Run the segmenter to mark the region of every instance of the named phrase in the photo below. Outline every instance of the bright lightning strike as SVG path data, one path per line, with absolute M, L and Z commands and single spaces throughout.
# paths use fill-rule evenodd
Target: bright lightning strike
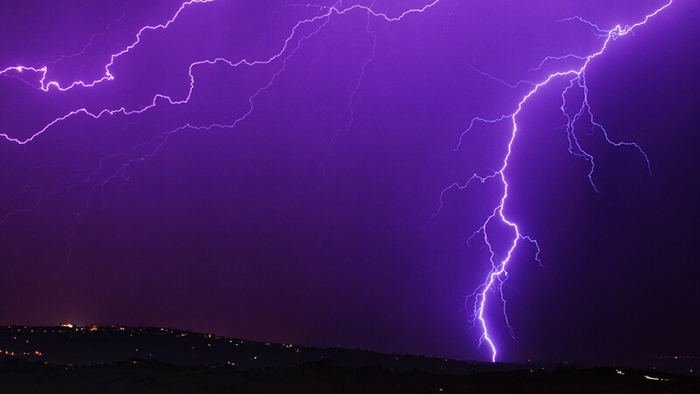
M 539 246 L 536 241 L 523 234 L 517 224 L 510 220 L 504 212 L 508 196 L 509 185 L 505 174 L 518 130 L 517 118 L 526 102 L 542 88 L 557 78 L 569 78 L 569 85 L 561 92 L 562 102 L 561 110 L 567 121 L 566 129 L 570 144 L 568 149 L 572 154 L 582 157 L 590 163 L 588 177 L 593 188 L 598 192 L 593 177 L 595 166 L 594 157 L 584 149 L 577 139 L 574 126 L 585 115 L 593 125 L 602 131 L 606 141 L 615 146 L 633 146 L 644 156 L 651 173 L 650 163 L 647 156 L 635 142 L 615 142 L 610 139 L 605 128 L 595 121 L 588 100 L 588 87 L 586 83 L 586 70 L 591 61 L 605 52 L 611 42 L 630 33 L 636 28 L 645 24 L 653 17 L 671 5 L 673 1 L 670 1 L 645 17 L 642 21 L 632 25 L 623 26 L 619 25 L 609 30 L 604 30 L 594 24 L 579 17 L 573 18 L 592 26 L 600 34 L 604 34 L 605 39 L 599 50 L 585 57 L 572 54 L 556 57 L 547 57 L 534 69 L 539 69 L 548 61 L 574 58 L 584 62 L 577 68 L 553 73 L 541 82 L 536 84 L 522 99 L 513 113 L 503 115 L 495 119 L 474 118 L 462 135 L 470 131 L 477 122 L 496 123 L 508 120 L 512 122 L 512 130 L 505 157 L 501 168 L 493 174 L 486 177 L 473 176 L 470 180 L 477 179 L 483 182 L 493 179 L 501 183 L 503 188 L 501 199 L 481 228 L 476 231 L 472 237 L 481 234 L 490 254 L 491 269 L 482 285 L 475 291 L 474 316 L 482 330 L 480 343 L 486 343 L 490 349 L 493 363 L 497 360 L 498 350 L 490 331 L 488 320 L 485 313 L 487 303 L 491 301 L 490 294 L 495 294 L 502 306 L 508 329 L 513 333 L 505 313 L 506 301 L 503 295 L 502 286 L 507 279 L 507 267 L 520 239 L 534 243 L 539 253 Z M 493 225 L 495 220 L 511 229 L 513 234 L 505 253 L 505 257 L 498 259 L 496 251 L 491 241 L 489 228 Z M 566 112 L 568 105 L 566 97 L 570 90 L 577 87 L 583 91 L 583 98 L 578 110 L 573 117 Z M 451 185 L 447 190 L 460 185 Z M 518 84 L 528 82 L 521 80 Z

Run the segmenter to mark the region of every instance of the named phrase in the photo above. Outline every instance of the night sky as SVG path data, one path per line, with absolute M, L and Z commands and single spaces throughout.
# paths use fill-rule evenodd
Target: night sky
M 548 61 L 535 70 L 547 56 L 591 55 L 606 41 L 587 20 L 605 30 L 636 23 L 664 4 L 666 0 L 488 1 L 444 0 L 392 22 L 407 10 L 426 7 L 430 0 L 320 1 L 305 5 L 292 1 L 218 0 L 186 6 L 169 27 L 142 31 L 138 44 L 113 60 L 109 70 L 114 79 L 61 91 L 55 85 L 42 90 L 42 73 L 12 66 L 47 67 L 46 79 L 66 88 L 73 82 L 103 79 L 110 56 L 134 44 L 141 27 L 163 24 L 175 16 L 183 1 L 5 0 L 0 15 L 0 121 L 0 237 L 0 324 L 55 325 L 61 322 L 164 326 L 252 339 L 490 361 L 490 348 L 479 345 L 481 326 L 473 324 L 474 294 L 491 267 L 482 236 L 468 240 L 498 205 L 503 188 L 497 179 L 462 187 L 472 175 L 489 176 L 502 167 L 512 129 L 510 119 L 494 124 L 479 122 L 462 136 L 473 118 L 493 119 L 514 113 L 523 97 L 538 84 L 553 72 L 582 67 L 582 60 L 571 57 Z M 594 188 L 588 178 L 591 162 L 570 153 L 561 96 L 571 77 L 555 78 L 529 98 L 517 116 L 518 130 L 505 174 L 510 186 L 504 213 L 539 244 L 541 265 L 535 260 L 536 247 L 519 241 L 503 290 L 514 341 L 496 302 L 486 312 L 500 360 L 626 362 L 670 355 L 700 356 L 700 290 L 697 252 L 700 217 L 700 129 L 697 117 L 700 112 L 700 2 L 679 0 L 630 34 L 616 40 L 587 66 L 586 77 L 590 109 L 613 141 L 636 141 L 649 158 L 651 177 L 643 154 L 631 146 L 612 147 L 586 117 L 576 123 L 576 139 L 595 159 Z M 105 109 L 124 111 L 95 118 L 81 112 L 44 127 L 82 107 L 94 115 Z M 584 90 L 573 88 L 566 100 L 578 109 Z

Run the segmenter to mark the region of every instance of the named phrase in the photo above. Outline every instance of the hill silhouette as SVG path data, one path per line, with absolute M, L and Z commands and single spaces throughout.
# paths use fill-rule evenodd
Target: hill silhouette
M 0 328 L 0 392 L 19 393 L 336 393 L 465 393 L 479 392 L 500 393 L 588 393 L 595 392 L 618 393 L 683 393 L 700 392 L 700 378 L 650 371 L 608 367 L 583 369 L 559 366 L 552 368 L 513 364 L 469 362 L 409 355 L 384 354 L 370 351 L 331 348 L 323 349 L 290 344 L 248 341 L 166 328 L 107 326 L 73 327 L 26 327 L 9 326 Z

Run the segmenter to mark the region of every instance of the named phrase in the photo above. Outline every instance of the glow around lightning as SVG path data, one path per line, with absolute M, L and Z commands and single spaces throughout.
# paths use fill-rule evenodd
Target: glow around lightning
M 482 329 L 481 343 L 486 343 L 491 351 L 493 363 L 497 360 L 498 350 L 493 338 L 490 334 L 488 320 L 485 313 L 488 302 L 492 302 L 490 295 L 496 295 L 503 308 L 506 323 L 512 335 L 513 332 L 505 313 L 506 301 L 503 296 L 502 286 L 507 277 L 507 267 L 520 240 L 526 240 L 535 244 L 539 255 L 539 246 L 536 241 L 523 234 L 517 224 L 508 219 L 505 213 L 509 185 L 505 173 L 507 169 L 518 130 L 517 118 L 526 102 L 542 88 L 556 78 L 569 78 L 569 83 L 562 93 L 562 103 L 561 110 L 567 121 L 566 129 L 569 140 L 569 150 L 572 154 L 582 157 L 590 163 L 588 177 L 593 188 L 598 191 L 593 178 L 595 164 L 593 156 L 580 145 L 575 133 L 575 123 L 584 116 L 588 116 L 591 123 L 602 131 L 607 142 L 616 146 L 634 146 L 643 155 L 651 172 L 650 164 L 647 156 L 635 142 L 613 142 L 604 127 L 595 121 L 588 100 L 588 88 L 586 84 L 586 70 L 591 61 L 605 52 L 611 42 L 630 33 L 636 28 L 645 24 L 654 16 L 671 5 L 671 0 L 636 24 L 624 26 L 618 25 L 609 30 L 603 30 L 596 25 L 580 18 L 575 19 L 594 27 L 597 33 L 605 35 L 605 40 L 598 51 L 584 57 L 572 54 L 544 59 L 536 69 L 541 68 L 546 61 L 559 60 L 566 58 L 575 58 L 584 62 L 580 67 L 550 74 L 545 80 L 536 84 L 520 101 L 515 112 L 493 119 L 475 118 L 470 122 L 470 126 L 463 134 L 469 132 L 476 122 L 495 123 L 508 120 L 512 122 L 512 130 L 506 154 L 501 167 L 497 172 L 485 177 L 474 175 L 467 184 L 476 179 L 484 182 L 491 179 L 499 181 L 503 187 L 503 194 L 498 204 L 479 230 L 474 235 L 481 234 L 490 254 L 491 269 L 484 282 L 475 293 L 474 315 Z M 513 236 L 504 258 L 496 259 L 496 251 L 490 241 L 489 227 L 495 219 L 513 229 Z M 576 87 L 583 89 L 583 99 L 576 114 L 572 117 L 566 111 L 568 104 L 566 98 L 567 92 Z M 455 184 L 449 188 L 460 186 Z
M 574 68 L 555 72 L 536 82 L 526 81 L 510 84 L 481 70 L 473 69 L 485 76 L 513 88 L 527 84 L 532 88 L 520 99 L 514 112 L 504 114 L 495 118 L 473 117 L 462 137 L 478 123 L 491 124 L 510 121 L 512 126 L 505 156 L 500 167 L 491 174 L 475 174 L 463 185 L 454 184 L 443 191 L 467 187 L 472 181 L 497 182 L 502 186 L 502 193 L 491 213 L 470 240 L 480 236 L 489 250 L 491 267 L 483 282 L 473 294 L 474 300 L 473 321 L 481 330 L 481 343 L 489 348 L 492 361 L 496 361 L 498 354 L 497 346 L 491 333 L 493 329 L 486 315 L 487 304 L 496 303 L 502 306 L 508 329 L 512 332 L 505 313 L 506 302 L 501 288 L 507 277 L 507 267 L 520 241 L 527 241 L 539 248 L 536 241 L 525 234 L 517 224 L 510 219 L 506 212 L 509 195 L 509 186 L 506 174 L 518 130 L 518 116 L 529 99 L 552 81 L 566 79 L 568 83 L 561 93 L 561 111 L 565 119 L 570 152 L 590 163 L 588 177 L 593 188 L 598 191 L 593 178 L 595 167 L 594 157 L 582 147 L 576 136 L 576 123 L 585 118 L 603 134 L 607 142 L 616 146 L 629 146 L 635 148 L 644 156 L 651 172 L 648 157 L 635 142 L 621 142 L 612 140 L 603 126 L 596 121 L 589 105 L 586 69 L 592 60 L 604 54 L 612 42 L 632 32 L 672 4 L 671 0 L 633 25 L 618 25 L 608 30 L 576 15 L 560 23 L 584 23 L 604 40 L 596 52 L 589 54 L 568 54 L 546 57 L 531 70 L 540 70 L 548 63 L 571 59 L 579 64 Z M 107 177 L 104 183 L 122 174 L 125 168 L 133 162 L 145 160 L 158 152 L 170 135 L 186 129 L 197 130 L 216 128 L 233 129 L 254 111 L 256 98 L 272 86 L 279 75 L 285 71 L 288 60 L 296 53 L 302 42 L 320 32 L 334 18 L 353 13 L 366 13 L 368 20 L 375 18 L 391 23 L 399 23 L 407 17 L 418 17 L 439 4 L 442 0 L 435 0 L 420 7 L 406 10 L 394 16 L 376 11 L 373 3 L 368 6 L 358 4 L 347 6 L 341 0 L 331 6 L 304 4 L 296 5 L 317 10 L 316 15 L 297 22 L 272 56 L 261 59 L 235 59 L 217 58 L 201 59 L 190 64 L 188 71 L 191 86 L 184 97 L 173 97 L 157 93 L 148 104 L 136 107 L 105 108 L 94 113 L 86 108 L 77 108 L 52 120 L 26 138 L 15 137 L 11 130 L 0 130 L 0 136 L 12 143 L 24 145 L 33 141 L 56 125 L 73 117 L 81 115 L 97 118 L 119 114 L 126 115 L 140 114 L 159 105 L 181 105 L 189 102 L 195 87 L 194 68 L 222 64 L 234 68 L 277 64 L 278 69 L 248 99 L 249 109 L 231 123 L 201 126 L 183 125 L 135 147 L 132 152 L 122 155 L 128 158 L 121 168 Z M 14 65 L 0 70 L 0 76 L 12 76 L 22 73 L 31 73 L 36 76 L 35 86 L 43 92 L 65 92 L 75 89 L 88 89 L 115 81 L 118 77 L 112 73 L 113 66 L 119 59 L 127 56 L 151 31 L 168 29 L 184 13 L 193 7 L 202 7 L 216 0 L 191 0 L 183 3 L 169 19 L 162 23 L 140 28 L 131 43 L 110 56 L 101 77 L 91 80 L 77 80 L 64 84 L 49 79 L 51 65 L 37 66 Z M 512 235 L 505 250 L 497 250 L 493 245 L 491 227 L 495 225 L 504 225 L 511 230 Z M 377 37 L 369 29 L 369 23 L 366 31 L 374 37 L 373 55 L 363 63 L 360 76 L 349 100 L 350 119 L 346 128 L 340 129 L 338 133 L 349 130 L 353 122 L 353 98 L 360 86 L 367 66 L 374 58 Z M 566 98 L 574 90 L 582 91 L 583 97 L 575 112 L 569 110 L 573 106 Z M 102 161 L 99 166 L 84 182 L 88 183 L 102 171 Z M 148 154 L 138 154 L 145 145 L 153 146 Z M 304 34 L 300 33 L 301 29 L 310 26 L 310 31 Z

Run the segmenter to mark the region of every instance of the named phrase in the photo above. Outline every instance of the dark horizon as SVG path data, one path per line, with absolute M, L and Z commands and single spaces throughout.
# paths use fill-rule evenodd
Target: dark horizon
M 393 354 L 382 354 L 370 351 L 331 348 L 321 349 L 289 344 L 254 342 L 164 328 L 91 326 L 86 328 L 56 327 L 0 327 L 0 386 L 11 392 L 131 393 L 136 392 L 170 393 L 233 392 L 279 393 L 338 392 L 384 393 L 388 391 L 406 393 L 445 392 L 459 393 L 484 392 L 595 392 L 676 393 L 695 392 L 700 383 L 697 373 L 663 367 L 597 366 L 591 368 L 567 363 L 548 365 L 534 363 L 512 364 L 485 362 L 463 362 L 445 359 Z
M 252 340 L 486 361 L 492 356 L 478 321 L 473 325 L 474 296 L 491 268 L 482 235 L 471 239 L 501 200 L 502 185 L 495 180 L 466 182 L 475 174 L 486 178 L 502 168 L 512 130 L 512 122 L 472 122 L 512 114 L 533 85 L 555 72 L 580 67 L 581 58 L 599 50 L 606 29 L 638 23 L 668 0 L 531 2 L 359 0 L 335 6 L 351 10 L 322 17 L 334 1 L 302 6 L 279 0 L 253 5 L 235 0 L 197 1 L 183 8 L 169 27 L 143 31 L 137 44 L 108 68 L 115 79 L 62 91 L 44 81 L 64 87 L 77 80 L 94 81 L 103 77 L 110 57 L 133 43 L 140 28 L 166 23 L 185 1 L 45 2 L 10 0 L 0 20 L 0 153 L 0 296 L 0 325 L 111 324 L 170 327 Z M 555 78 L 526 101 L 517 117 L 518 130 L 505 173 L 509 187 L 504 212 L 522 234 L 536 239 L 541 250 L 521 239 L 510 260 L 503 290 L 508 319 L 502 314 L 503 304 L 490 301 L 484 313 L 501 362 L 568 361 L 603 364 L 669 356 L 700 356 L 696 243 L 700 218 L 700 162 L 696 155 L 700 134 L 695 116 L 700 108 L 700 33 L 696 28 L 700 4 L 691 0 L 677 0 L 629 34 L 616 39 L 586 67 L 585 79 L 591 112 L 612 141 L 636 142 L 644 154 L 633 146 L 612 146 L 586 117 L 576 123 L 575 140 L 567 132 L 561 97 L 571 78 Z M 489 226 L 498 258 L 506 254 L 511 228 L 494 222 Z M 94 114 L 105 108 L 136 112 L 92 118 L 83 112 L 44 127 L 80 107 Z M 583 89 L 570 89 L 566 114 L 573 117 L 583 98 Z M 574 144 L 594 158 L 593 186 L 588 177 L 591 165 Z M 229 62 L 271 61 L 233 67 Z
M 579 371 L 609 369 L 662 376 L 666 374 L 696 378 L 700 376 L 700 360 L 696 357 L 655 357 L 630 363 L 601 363 L 570 360 L 525 360 L 521 362 L 498 362 L 471 360 L 460 360 L 415 354 L 377 352 L 371 349 L 311 346 L 300 343 L 276 343 L 272 341 L 257 341 L 169 327 L 159 327 L 91 324 L 83 326 L 63 322 L 60 326 L 0 326 L 0 361 L 11 363 L 19 360 L 58 367 L 73 366 L 117 365 L 134 361 L 162 363 L 182 367 L 233 367 L 237 370 L 281 369 L 302 366 L 308 363 L 325 363 L 339 367 L 359 368 L 378 367 L 399 372 L 418 371 L 429 374 L 464 375 L 528 370 L 550 373 L 556 371 Z

